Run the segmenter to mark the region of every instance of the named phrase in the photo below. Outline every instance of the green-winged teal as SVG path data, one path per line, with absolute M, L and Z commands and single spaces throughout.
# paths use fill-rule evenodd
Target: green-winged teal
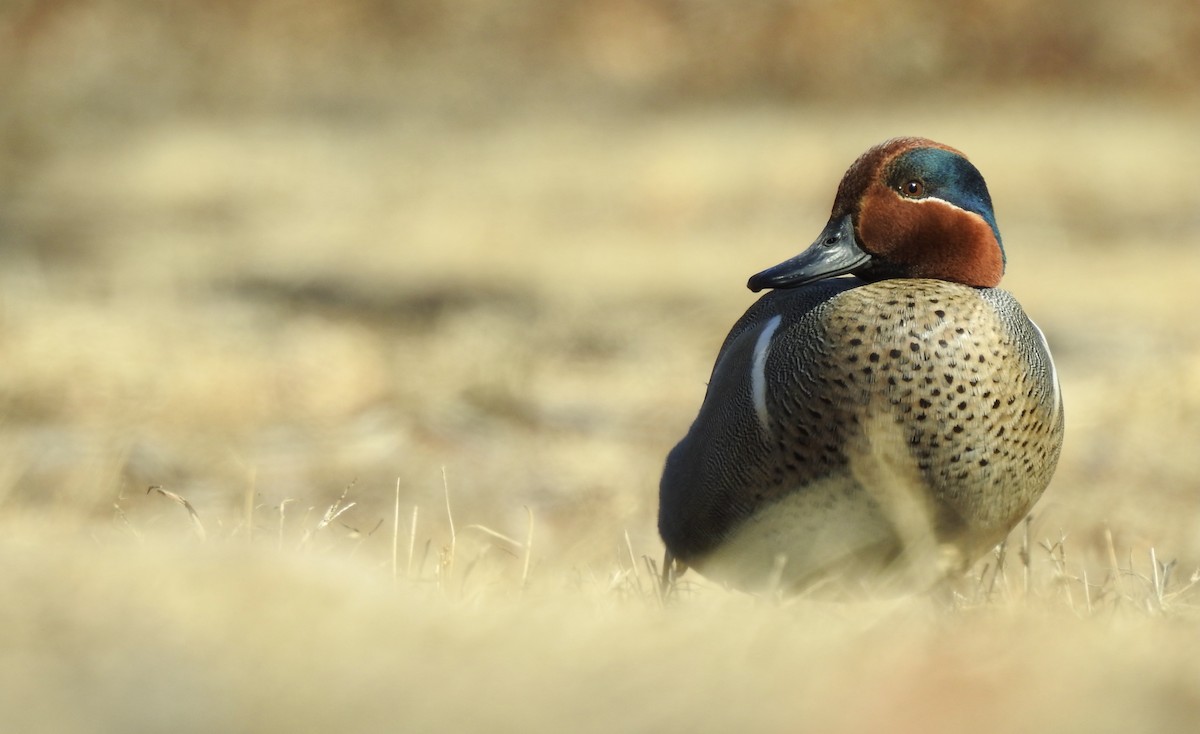
M 800 255 L 749 278 L 751 291 L 769 291 L 735 324 L 720 349 L 698 418 L 668 457 L 660 486 L 659 528 L 670 557 L 735 587 L 798 590 L 813 586 L 911 588 L 932 583 L 994 547 L 1027 512 L 1048 485 L 1060 454 L 1064 422 L 1059 385 L 1046 340 L 1012 295 L 998 288 L 1006 258 L 984 178 L 961 152 L 924 138 L 897 138 L 868 150 L 849 168 L 839 186 L 830 219 L 814 243 Z

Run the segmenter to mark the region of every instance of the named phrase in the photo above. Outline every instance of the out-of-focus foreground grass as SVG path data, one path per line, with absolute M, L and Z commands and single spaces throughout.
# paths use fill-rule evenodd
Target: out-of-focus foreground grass
M 1193 4 L 1043 3 L 945 11 L 936 4 L 636 3 L 175 2 L 12 2 L 0 16 L 0 530 L 0 711 L 15 731 L 604 730 L 990 730 L 1191 731 L 1200 714 L 1200 650 L 1192 572 L 1200 566 L 1200 290 L 1200 194 L 1195 186 L 1200 22 Z M 1049 335 L 1064 386 L 1069 434 L 1058 474 L 1027 532 L 1011 539 L 1002 573 L 986 558 L 949 610 L 923 598 L 857 605 L 748 599 L 689 577 L 665 607 L 654 591 L 656 485 L 663 456 L 694 416 L 719 340 L 753 298 L 743 287 L 747 275 L 793 254 L 820 230 L 840 174 L 865 147 L 897 134 L 922 134 L 964 149 L 988 177 L 1010 261 L 1005 282 Z

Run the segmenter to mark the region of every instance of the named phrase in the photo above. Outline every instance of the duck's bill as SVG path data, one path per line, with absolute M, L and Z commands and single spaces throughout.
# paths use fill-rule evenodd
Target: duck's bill
M 791 288 L 856 271 L 869 263 L 872 257 L 860 248 L 856 240 L 852 218 L 848 215 L 839 219 L 831 219 L 814 243 L 798 255 L 786 261 L 752 276 L 746 285 L 755 293 L 768 288 Z

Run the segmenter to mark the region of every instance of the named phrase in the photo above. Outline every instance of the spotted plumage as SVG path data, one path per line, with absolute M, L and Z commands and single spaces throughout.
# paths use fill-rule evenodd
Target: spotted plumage
M 1043 493 L 1057 464 L 1064 428 L 1058 380 L 1044 337 L 1010 294 L 997 288 L 1006 260 L 983 176 L 958 151 L 922 138 L 903 138 L 872 148 L 853 164 L 841 182 L 829 222 L 812 246 L 795 258 L 750 278 L 752 290 L 772 288 L 736 323 L 720 349 L 701 411 L 688 433 L 668 456 L 660 488 L 660 531 L 671 556 L 733 586 L 750 589 L 773 585 L 796 590 L 814 585 L 911 587 L 931 584 L 953 568 L 961 568 L 999 542 Z

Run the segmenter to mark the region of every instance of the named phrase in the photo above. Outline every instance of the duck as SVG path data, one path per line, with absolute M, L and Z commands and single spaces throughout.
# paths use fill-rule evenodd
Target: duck
M 920 137 L 899 137 L 872 147 L 855 160 L 840 181 L 828 222 L 812 244 L 799 254 L 748 279 L 751 292 L 766 291 L 733 326 L 719 350 L 699 413 L 683 438 L 668 454 L 660 481 L 658 529 L 666 548 L 663 576 L 694 568 L 707 578 L 743 591 L 893 593 L 932 588 L 958 575 L 1004 540 L 1043 494 L 1055 472 L 1064 438 L 1064 410 L 1058 375 L 1045 337 L 1012 294 L 998 287 L 1008 261 L 983 174 L 958 149 Z

